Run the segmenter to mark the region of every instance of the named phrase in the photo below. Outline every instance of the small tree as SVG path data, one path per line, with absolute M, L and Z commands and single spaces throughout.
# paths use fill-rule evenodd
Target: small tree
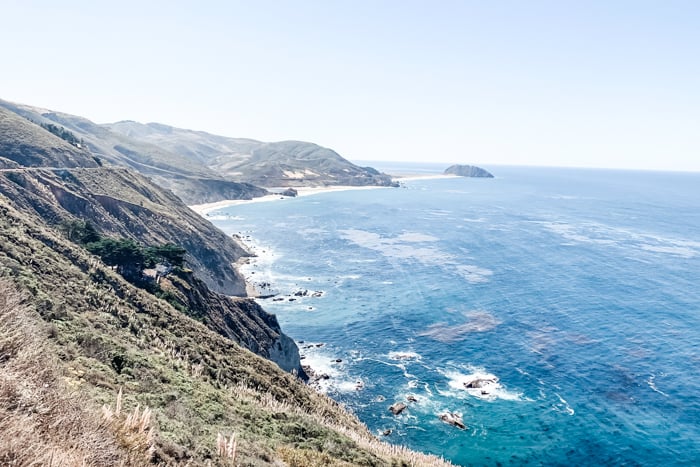
M 90 221 L 78 220 L 64 220 L 59 224 L 59 229 L 66 237 L 72 241 L 83 245 L 99 241 L 101 237 L 94 225 Z
M 152 247 L 148 247 L 145 252 L 148 259 L 154 262 L 167 262 L 176 267 L 183 267 L 184 263 L 184 257 L 187 252 L 185 248 L 171 243 L 167 243 L 163 245 Z
M 90 252 L 99 256 L 108 266 L 116 266 L 119 273 L 126 277 L 138 277 L 142 271 L 146 256 L 142 247 L 137 243 L 129 239 L 117 239 L 106 238 L 95 242 L 87 244 L 86 247 Z

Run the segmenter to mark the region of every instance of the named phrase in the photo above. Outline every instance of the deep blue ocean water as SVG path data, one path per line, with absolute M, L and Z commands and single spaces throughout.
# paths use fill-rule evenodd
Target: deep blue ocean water
M 264 203 L 231 206 L 209 215 L 224 232 L 240 234 L 261 256 L 246 270 L 254 282 L 268 282 L 276 297 L 260 301 L 268 311 L 276 313 L 284 330 L 298 342 L 307 363 L 330 376 L 323 389 L 347 406 L 378 435 L 391 428 L 386 441 L 441 455 L 457 464 L 662 465 L 698 464 L 700 460 L 700 174 L 542 168 L 494 167 L 495 179 L 448 179 L 408 181 L 403 188 L 337 192 Z M 483 392 L 464 387 L 475 374 L 499 378 Z M 438 416 L 447 410 L 461 415 L 468 429 L 462 431 L 441 421 Z M 398 401 L 406 402 L 409 408 L 399 416 L 391 415 L 387 406 Z M 303 290 L 323 292 L 322 297 L 292 295 Z M 405 401 L 412 394 L 418 402 Z

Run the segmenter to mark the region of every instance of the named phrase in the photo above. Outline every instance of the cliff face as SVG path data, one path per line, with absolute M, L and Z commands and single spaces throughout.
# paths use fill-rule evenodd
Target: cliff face
M 283 333 L 275 316 L 265 311 L 252 299 L 228 297 L 211 291 L 199 280 L 191 274 L 182 273 L 168 275 L 160 281 L 160 288 L 173 294 L 189 316 L 204 323 L 207 327 L 247 348 L 255 353 L 273 361 L 286 371 L 293 373 L 306 380 L 306 375 L 301 366 L 299 352 L 295 342 Z
M 476 166 L 466 165 L 452 165 L 445 170 L 443 174 L 450 175 L 454 175 L 466 177 L 493 178 L 492 174 L 484 169 Z
M 146 245 L 174 243 L 188 249 L 187 261 L 190 266 L 213 290 L 230 295 L 245 296 L 245 284 L 243 279 L 232 267 L 232 263 L 249 254 L 242 247 L 184 205 L 178 198 L 154 185 L 138 174 L 126 169 L 104 168 L 53 169 L 23 168 L 0 173 L 0 191 L 22 209 L 33 211 L 51 223 L 58 224 L 62 219 L 78 218 L 90 221 L 105 235 L 130 238 Z
M 191 283 L 196 284 L 197 297 L 182 301 L 186 310 L 204 317 L 203 321 L 213 329 L 265 358 L 275 357 L 288 371 L 300 371 L 299 356 L 295 345 L 287 345 L 282 353 L 279 345 L 285 338 L 275 318 L 258 307 L 249 304 L 241 305 L 221 294 L 245 296 L 245 281 L 231 265 L 248 252 L 244 248 L 187 207 L 169 191 L 163 190 L 142 176 L 128 169 L 99 167 L 90 153 L 76 148 L 37 125 L 0 108 L 0 140 L 6 151 L 4 159 L 14 163 L 12 168 L 0 170 L 0 192 L 19 210 L 36 215 L 49 225 L 57 226 L 61 221 L 77 218 L 92 223 L 103 236 L 129 238 L 147 246 L 173 243 L 187 249 L 186 262 L 193 272 Z M 28 155 L 41 154 L 41 158 L 30 159 L 49 167 L 24 167 Z M 57 168 L 69 160 L 69 167 Z M 11 149 L 21 145 L 21 152 Z

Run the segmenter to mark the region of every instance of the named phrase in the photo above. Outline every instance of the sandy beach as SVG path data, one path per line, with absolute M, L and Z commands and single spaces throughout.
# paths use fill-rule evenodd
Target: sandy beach
M 188 207 L 203 216 L 212 211 L 230 206 L 243 204 L 263 202 L 280 201 L 292 198 L 283 196 L 280 194 L 271 194 L 261 197 L 255 198 L 248 200 L 224 200 L 216 202 L 196 205 L 191 205 Z M 339 191 L 376 189 L 389 188 L 380 186 L 333 186 L 329 187 L 291 187 L 297 191 L 299 197 Z
M 291 198 L 276 194 L 271 194 L 266 196 L 245 200 L 240 199 L 232 200 L 223 200 L 215 202 L 188 206 L 194 211 L 203 216 L 215 210 L 235 205 L 261 202 L 280 201 Z M 308 196 L 325 193 L 343 191 L 377 189 L 390 188 L 379 186 L 327 186 L 325 187 L 291 187 L 297 191 L 299 197 L 304 196 Z M 455 178 L 455 175 L 432 174 L 402 174 L 392 176 L 394 181 L 401 182 L 422 180 Z

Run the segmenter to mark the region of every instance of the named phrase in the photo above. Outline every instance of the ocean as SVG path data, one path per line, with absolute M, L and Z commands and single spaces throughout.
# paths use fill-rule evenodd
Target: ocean
M 266 310 L 276 314 L 285 332 L 298 342 L 304 362 L 328 378 L 320 381 L 321 389 L 347 407 L 384 441 L 439 455 L 459 465 L 697 465 L 700 461 L 700 174 L 557 168 L 490 167 L 495 179 L 448 178 L 405 181 L 403 187 L 326 193 L 276 201 L 232 206 L 210 213 L 209 218 L 226 233 L 239 235 L 259 256 L 243 270 L 270 298 L 259 300 Z M 396 172 L 437 171 L 438 166 L 395 166 L 378 168 Z M 464 430 L 439 419 L 446 412 L 462 418 Z M 395 401 L 408 406 L 398 417 L 387 410 Z

